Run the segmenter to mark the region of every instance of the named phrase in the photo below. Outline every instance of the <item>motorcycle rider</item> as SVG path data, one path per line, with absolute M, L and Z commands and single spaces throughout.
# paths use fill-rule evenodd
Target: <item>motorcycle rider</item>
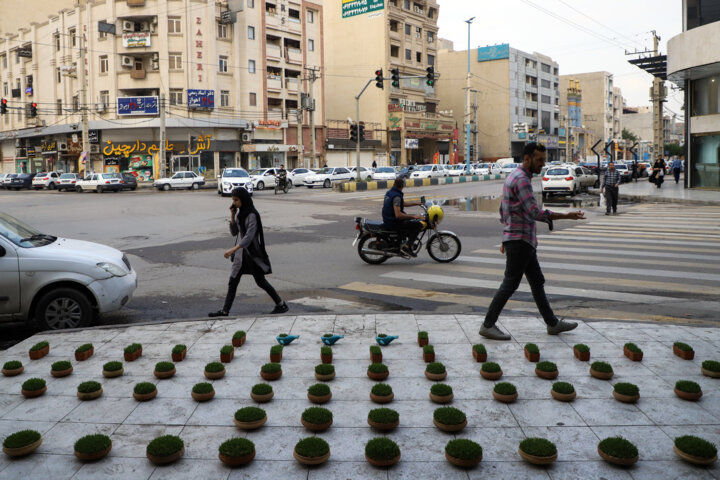
M 284 164 L 281 164 L 278 170 L 276 175 L 277 177 L 277 183 L 280 188 L 284 188 L 287 180 L 287 172 L 284 167 Z
M 422 215 L 410 215 L 405 213 L 404 206 L 421 206 L 421 201 L 404 203 L 404 198 L 403 189 L 405 185 L 404 179 L 396 178 L 391 189 L 387 190 L 384 200 L 382 211 L 383 224 L 386 229 L 401 232 L 407 236 L 407 241 L 401 248 L 401 253 L 408 257 L 417 255 L 412 253 L 412 247 L 418 235 L 422 229 L 422 225 L 419 220 L 425 219 Z

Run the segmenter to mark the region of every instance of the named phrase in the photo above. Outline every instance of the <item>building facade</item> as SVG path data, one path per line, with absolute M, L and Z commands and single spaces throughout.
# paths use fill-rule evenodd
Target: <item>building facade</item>
M 314 104 L 317 150 L 315 160 L 298 152 L 298 114 L 303 113 L 302 124 L 309 125 L 309 111 L 300 108 L 303 91 L 309 89 L 307 68 L 323 69 L 322 3 L 297 0 L 252 0 L 221 2 L 206 0 L 95 0 L 51 13 L 43 23 L 33 23 L 0 40 L 0 82 L 7 112 L 0 117 L 0 148 L 3 171 L 129 171 L 145 182 L 187 168 L 214 178 L 223 167 L 240 166 L 250 169 L 278 165 L 318 164 L 322 162 L 324 82 L 314 82 L 315 102 L 304 102 L 310 110 Z M 82 112 L 88 113 L 90 150 L 82 156 Z M 304 153 L 310 153 L 310 130 L 304 127 Z M 164 123 L 166 141 L 159 145 Z M 86 94 L 81 92 L 86 78 Z
M 653 143 L 653 118 L 652 107 L 642 107 L 628 107 L 624 108 L 622 120 L 623 128 L 637 136 L 640 141 Z M 684 123 L 669 115 L 663 115 L 663 135 L 666 144 L 675 144 L 682 145 L 685 143 L 684 138 Z

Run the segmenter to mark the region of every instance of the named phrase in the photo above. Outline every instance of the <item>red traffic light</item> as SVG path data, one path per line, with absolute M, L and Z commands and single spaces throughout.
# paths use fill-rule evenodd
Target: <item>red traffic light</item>
M 378 69 L 380 70 L 376 70 L 375 73 L 376 76 L 382 76 L 383 74 L 383 73 L 382 69 Z
M 7 99 L 3 98 L 2 100 L 2 104 L 5 105 L 7 105 Z
M 31 104 L 33 108 L 37 108 L 37 103 L 34 102 Z

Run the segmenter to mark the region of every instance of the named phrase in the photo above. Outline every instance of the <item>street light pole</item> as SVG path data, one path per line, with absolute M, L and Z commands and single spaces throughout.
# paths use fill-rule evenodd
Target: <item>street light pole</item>
M 466 124 L 466 172 L 470 174 L 470 120 L 471 122 L 469 105 L 470 95 L 471 64 L 470 55 L 470 27 L 475 17 L 473 17 L 465 21 L 468 27 L 467 63 L 467 71 L 466 106 L 465 110 Z

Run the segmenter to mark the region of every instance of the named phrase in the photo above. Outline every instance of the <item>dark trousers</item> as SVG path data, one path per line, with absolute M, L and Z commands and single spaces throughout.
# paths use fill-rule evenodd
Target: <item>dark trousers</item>
M 606 208 L 606 212 L 610 212 L 612 207 L 612 212 L 617 212 L 617 207 L 619 192 L 619 188 L 612 186 L 605 186 Z
M 419 220 L 405 220 L 395 228 L 395 230 L 402 233 L 408 237 L 407 246 L 412 247 L 417 237 L 422 229 L 422 225 Z
M 272 299 L 277 304 L 283 302 L 275 290 L 266 279 L 264 274 L 260 272 L 252 273 L 257 286 L 263 289 Z M 228 290 L 223 308 L 223 311 L 229 312 L 231 308 L 235 298 L 237 290 L 242 274 L 238 274 L 237 277 L 230 277 L 228 284 Z
M 495 295 L 488 309 L 484 322 L 485 327 L 490 327 L 496 323 L 501 312 L 507 302 L 517 289 L 524 274 L 529 284 L 536 304 L 546 324 L 555 325 L 557 321 L 544 291 L 545 280 L 537 258 L 536 249 L 523 240 L 503 242 L 506 254 L 506 267 L 503 281 Z
M 680 168 L 673 168 L 673 173 L 676 184 L 679 183 L 680 176 L 681 170 Z

